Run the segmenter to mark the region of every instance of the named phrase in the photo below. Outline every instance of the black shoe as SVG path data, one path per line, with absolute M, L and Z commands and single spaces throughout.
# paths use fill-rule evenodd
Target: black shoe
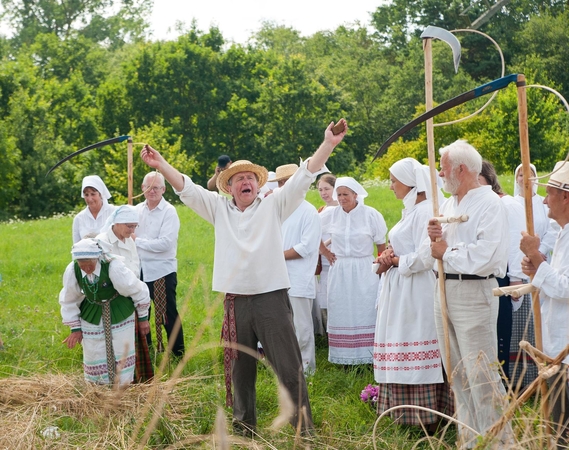
M 237 420 L 233 420 L 232 424 L 233 430 L 235 435 L 240 435 L 247 438 L 252 438 L 255 430 L 255 427 L 247 424 L 243 422 Z

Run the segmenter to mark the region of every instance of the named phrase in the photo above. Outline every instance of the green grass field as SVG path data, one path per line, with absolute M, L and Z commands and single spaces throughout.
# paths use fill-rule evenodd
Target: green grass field
M 226 419 L 230 421 L 231 411 L 224 407 L 224 393 L 222 350 L 218 347 L 223 312 L 222 296 L 211 291 L 213 247 L 213 227 L 179 204 L 178 211 L 182 225 L 178 250 L 178 305 L 182 316 L 188 356 L 186 364 L 178 366 L 170 362 L 164 365 L 164 372 L 158 384 L 165 387 L 158 403 L 147 387 L 132 387 L 116 405 L 121 417 L 100 415 L 92 408 L 87 415 L 84 407 L 71 408 L 69 398 L 61 392 L 59 397 L 45 380 L 58 376 L 74 387 L 71 396 L 91 401 L 86 392 L 93 389 L 82 385 L 82 358 L 80 345 L 71 351 L 61 343 L 70 330 L 61 323 L 58 300 L 63 272 L 70 259 L 72 217 L 64 216 L 27 222 L 17 221 L 0 223 L 0 337 L 4 342 L 4 350 L 0 352 L 0 433 L 0 448 L 217 448 L 211 440 L 217 411 L 221 407 Z M 280 431 L 269 431 L 270 424 L 279 413 L 277 386 L 272 371 L 260 364 L 258 383 L 259 436 L 253 441 L 235 443 L 236 448 L 293 448 L 374 449 L 373 428 L 377 416 L 374 410 L 359 399 L 360 392 L 369 383 L 373 383 L 373 368 L 347 369 L 328 363 L 325 343 L 322 338 L 317 341 L 317 373 L 307 380 L 317 435 L 309 442 L 299 443 L 288 425 Z M 394 426 L 389 419 L 384 419 L 377 425 L 376 448 L 412 449 L 424 435 L 418 430 Z M 369 193 L 366 203 L 382 212 L 390 229 L 399 219 L 402 205 L 384 183 L 368 187 Z M 58 439 L 45 439 L 40 432 L 48 425 L 58 427 L 61 435 Z M 29 382 L 38 390 L 30 400 L 18 390 Z M 453 445 L 454 434 L 451 429 L 442 440 L 447 444 L 435 442 L 434 449 Z M 306 198 L 317 206 L 322 204 L 317 192 L 311 189 Z M 94 396 L 100 400 L 108 388 L 100 388 Z M 510 177 L 502 180 L 505 188 L 512 185 Z M 53 399 L 49 407 L 43 403 L 47 397 Z M 424 441 L 418 448 L 433 448 Z M 156 355 L 156 363 L 164 362 L 161 355 Z M 148 439 L 143 438 L 144 430 L 150 430 Z

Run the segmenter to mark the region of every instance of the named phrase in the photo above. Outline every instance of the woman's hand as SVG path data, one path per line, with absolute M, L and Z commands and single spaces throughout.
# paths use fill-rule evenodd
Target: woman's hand
M 148 319 L 143 321 L 139 321 L 139 328 L 141 333 L 146 335 L 146 334 L 150 333 L 150 327 Z
M 376 259 L 375 262 L 388 267 L 391 267 L 393 264 L 392 258 L 395 256 L 393 249 L 389 247 L 383 251 Z
M 329 249 L 326 248 L 321 251 L 321 254 L 329 261 L 330 265 L 334 265 L 337 259 L 334 253 L 329 250 Z
M 77 344 L 82 342 L 82 331 L 75 331 L 70 334 L 62 343 L 67 344 L 67 347 L 70 349 L 74 348 Z

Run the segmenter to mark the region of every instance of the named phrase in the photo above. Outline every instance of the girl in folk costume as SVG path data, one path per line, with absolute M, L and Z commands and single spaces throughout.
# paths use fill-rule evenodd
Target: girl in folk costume
M 104 254 L 95 239 L 83 239 L 74 245 L 71 252 L 73 260 L 67 267 L 63 276 L 63 288 L 60 293 L 59 298 L 63 323 L 71 328 L 71 334 L 63 341 L 69 348 L 73 348 L 80 342 L 83 346 L 84 377 L 88 381 L 99 384 L 118 384 L 123 385 L 132 383 L 135 365 L 135 310 L 138 312 L 140 327 L 145 333 L 149 333 L 148 312 L 150 301 L 148 287 L 131 272 L 119 258 Z
M 418 255 L 419 246 L 427 237 L 427 224 L 433 212 L 430 194 L 429 169 L 412 158 L 403 158 L 390 168 L 391 189 L 404 206 L 401 220 L 389 231 L 389 246 L 375 261 L 380 264 L 379 272 L 385 272 L 379 296 L 373 358 L 375 380 L 379 383 L 378 412 L 381 413 L 394 406 L 407 404 L 425 407 L 452 415 L 453 409 L 450 388 L 443 378 L 443 371 L 434 317 L 434 296 L 436 279 L 431 266 L 426 267 Z M 436 426 L 439 418 L 435 413 L 413 409 L 398 409 L 391 414 L 398 424 Z
M 333 197 L 340 204 L 322 219 L 322 233 L 331 235 L 331 254 L 333 263 L 330 268 L 328 282 L 328 324 L 329 362 L 347 365 L 372 364 L 373 340 L 375 325 L 375 308 L 379 279 L 371 270 L 374 258 L 376 244 L 379 253 L 384 250 L 387 229 L 383 216 L 375 209 L 363 204 L 363 200 L 367 195 L 365 189 L 351 177 L 341 177 L 336 180 Z

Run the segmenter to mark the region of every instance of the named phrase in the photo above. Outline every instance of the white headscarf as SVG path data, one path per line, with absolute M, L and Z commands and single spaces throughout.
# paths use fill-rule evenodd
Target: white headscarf
M 102 253 L 102 250 L 95 239 L 87 238 L 79 241 L 72 246 L 71 252 L 73 260 L 84 259 L 99 259 Z
M 430 186 L 430 170 L 428 166 L 422 165 L 413 158 L 408 157 L 400 160 L 393 164 L 389 170 L 392 175 L 405 185 L 412 188 L 403 200 L 404 209 L 410 210 L 416 203 L 417 194 L 421 192 L 425 192 L 427 200 L 432 198 L 432 190 Z M 441 180 L 437 173 L 438 200 L 440 204 L 445 199 L 441 191 Z
M 517 182 L 517 178 L 518 174 L 522 167 L 521 163 L 516 169 L 514 175 L 514 197 L 519 195 L 522 196 L 522 190 L 518 184 Z M 534 179 L 532 186 L 534 196 L 537 192 L 538 186 Z M 535 165 L 531 164 L 530 165 L 530 166 L 533 172 L 534 176 L 537 176 L 537 171 Z
M 266 190 L 273 190 L 278 187 L 278 182 L 274 181 L 267 181 L 266 185 L 265 185 L 268 189 Z M 274 171 L 269 171 L 268 174 L 268 180 L 271 180 L 275 178 L 276 174 Z
M 357 202 L 364 204 L 364 198 L 368 196 L 367 192 L 354 178 L 350 177 L 340 177 L 336 179 L 336 180 L 332 196 L 333 200 L 337 200 L 337 189 L 340 187 L 346 187 L 354 191 L 357 195 Z
M 97 175 L 91 175 L 83 178 L 81 192 L 81 198 L 84 198 L 84 188 L 89 187 L 96 189 L 100 193 L 103 200 L 103 204 L 107 204 L 109 199 L 111 195 L 105 184 L 101 178 Z
M 102 233 L 106 233 L 114 224 L 129 223 L 139 223 L 139 217 L 136 208 L 130 205 L 122 205 L 116 209 L 109 217 L 106 222 L 101 231 Z

